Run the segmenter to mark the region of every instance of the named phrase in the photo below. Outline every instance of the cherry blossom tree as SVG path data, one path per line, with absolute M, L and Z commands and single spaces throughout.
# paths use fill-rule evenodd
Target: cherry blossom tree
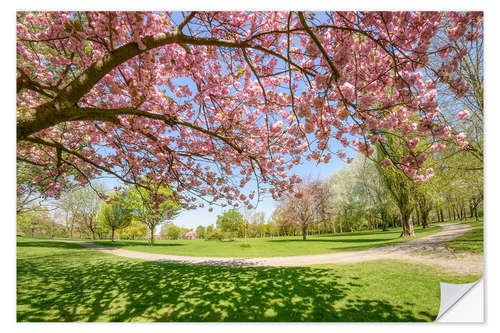
M 329 161 L 334 154 L 348 162 L 352 159 L 342 150 L 333 149 L 336 140 L 371 157 L 375 145 L 385 142 L 388 136 L 404 142 L 405 149 L 399 156 L 391 155 L 385 163 L 391 163 L 413 180 L 425 181 L 431 174 L 420 168 L 430 149 L 441 149 L 440 142 L 453 135 L 446 123 L 440 122 L 436 91 L 437 83 L 445 80 L 458 98 L 468 91 L 467 81 L 457 74 L 456 62 L 468 53 L 467 44 L 450 44 L 460 38 L 478 40 L 482 22 L 482 12 L 122 12 L 17 12 L 17 159 L 43 173 L 32 182 L 49 178 L 45 193 L 56 197 L 67 183 L 74 180 L 84 184 L 101 175 L 113 175 L 125 185 L 131 184 L 147 189 L 150 182 L 169 187 L 186 208 L 202 207 L 206 204 L 244 205 L 251 209 L 262 193 L 269 191 L 275 200 L 288 192 L 301 180 L 293 174 L 293 167 L 306 159 L 321 163 Z M 429 65 L 429 56 L 442 54 L 442 65 L 437 69 Z M 443 19 L 449 24 L 445 38 L 435 39 Z M 455 138 L 462 149 L 467 146 L 466 137 Z M 252 179 L 258 184 L 250 189 L 246 186 Z M 425 137 L 427 145 L 416 145 Z

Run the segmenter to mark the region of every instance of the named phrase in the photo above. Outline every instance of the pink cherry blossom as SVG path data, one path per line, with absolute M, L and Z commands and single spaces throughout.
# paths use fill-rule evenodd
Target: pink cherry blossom
M 466 133 L 462 132 L 454 136 L 457 141 L 462 141 L 467 137 Z
M 386 168 L 392 165 L 392 161 L 388 159 L 385 159 L 380 162 L 380 163 L 383 168 Z
M 462 120 L 467 118 L 469 117 L 471 112 L 469 111 L 471 110 L 464 110 L 462 111 L 457 114 L 457 118 L 458 120 Z
M 19 160 L 28 163 L 48 177 L 47 194 L 56 195 L 71 181 L 85 184 L 100 176 L 111 175 L 125 185 L 147 186 L 148 181 L 170 186 L 188 209 L 199 207 L 201 201 L 208 205 L 244 204 L 249 208 L 261 194 L 270 193 L 276 199 L 287 194 L 298 180 L 292 169 L 307 159 L 327 164 L 339 143 L 373 157 L 374 147 L 390 138 L 383 132 L 392 131 L 405 148 L 400 157 L 391 159 L 407 175 L 419 175 L 427 153 L 444 149 L 442 142 L 451 138 L 451 129 L 440 121 L 436 89 L 439 83 L 447 84 L 456 97 L 464 96 L 470 88 L 456 70 L 468 51 L 467 46 L 450 48 L 451 43 L 462 38 L 473 41 L 483 37 L 478 32 L 482 19 L 481 12 L 332 12 L 314 17 L 297 12 L 255 12 L 233 11 L 177 13 L 173 12 L 40 12 L 19 14 L 16 25 L 17 81 L 17 155 Z M 432 55 L 440 54 L 442 65 L 437 71 L 429 71 Z M 457 115 L 459 121 L 470 116 L 466 109 Z M 249 187 L 256 182 L 260 185 L 255 197 Z M 467 143 L 461 136 L 455 143 L 465 148 Z M 431 146 L 420 144 L 417 135 L 424 142 L 436 142 Z M 341 151 L 337 156 L 344 160 L 346 154 Z M 439 33 L 442 26 L 450 28 Z
M 430 147 L 430 151 L 433 152 L 435 152 L 441 150 L 443 150 L 447 147 L 444 144 L 440 143 L 436 143 L 434 144 Z

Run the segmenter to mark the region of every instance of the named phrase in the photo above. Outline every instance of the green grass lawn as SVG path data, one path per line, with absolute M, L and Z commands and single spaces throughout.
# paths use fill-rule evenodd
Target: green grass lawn
M 397 242 L 408 240 L 400 238 L 401 228 L 384 231 L 371 231 L 309 236 L 305 242 L 301 236 L 291 237 L 257 238 L 249 239 L 250 247 L 243 247 L 244 240 L 238 238 L 234 241 L 176 240 L 165 240 L 155 241 L 155 245 L 151 247 L 146 240 L 122 241 L 99 240 L 93 242 L 105 245 L 137 251 L 162 254 L 213 257 L 266 257 L 307 255 L 346 251 L 361 250 L 374 247 L 382 246 Z M 426 229 L 416 228 L 416 238 L 430 235 L 441 230 L 437 225 Z
M 344 265 L 319 265 L 307 267 L 270 268 L 215 267 L 157 263 L 112 256 L 73 244 L 22 237 L 17 240 L 17 321 L 432 321 L 437 316 L 440 300 L 440 281 L 451 283 L 467 283 L 477 280 L 480 276 L 456 276 L 444 273 L 436 267 L 390 260 Z
M 464 221 L 452 221 L 452 223 L 464 223 L 469 224 L 472 228 L 472 230 L 461 236 L 445 243 L 446 246 L 452 249 L 456 252 L 462 252 L 483 253 L 484 249 L 484 231 L 483 218 L 480 218 L 478 222 L 475 221 L 475 219 L 467 219 Z

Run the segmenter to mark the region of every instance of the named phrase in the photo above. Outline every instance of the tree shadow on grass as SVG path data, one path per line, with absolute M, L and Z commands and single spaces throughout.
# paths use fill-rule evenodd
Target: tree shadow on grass
M 340 238 L 347 237 L 366 236 L 370 236 L 383 235 L 394 234 L 397 239 L 401 233 L 401 229 L 397 228 L 397 229 L 392 228 L 385 231 L 381 230 L 348 232 L 346 231 L 341 233 L 327 234 L 322 234 L 311 236 L 313 237 L 317 237 L 321 238 L 326 237 L 331 237 Z M 417 225 L 415 228 L 415 232 L 428 231 L 434 227 L 423 229 Z
M 146 246 L 150 248 L 151 247 L 150 245 L 148 241 L 118 241 L 112 242 L 108 240 L 104 241 L 92 241 L 92 243 L 112 247 L 116 247 L 120 248 L 125 247 L 144 247 Z M 178 246 L 184 246 L 187 244 L 177 243 L 155 243 L 152 247 L 155 248 L 169 247 Z
M 59 258 L 54 256 L 20 259 L 18 263 L 17 321 L 230 321 L 234 322 L 257 321 L 288 321 L 292 322 L 311 321 L 427 321 L 434 319 L 435 315 L 422 311 L 417 317 L 411 309 L 416 304 L 398 305 L 384 300 L 364 299 L 350 293 L 360 284 L 352 283 L 356 278 L 345 281 L 346 276 L 339 276 L 335 270 L 305 267 L 281 268 L 242 268 L 167 264 L 117 258 L 87 250 L 73 251 L 62 250 L 57 242 L 45 242 L 44 246 L 51 245 L 60 252 Z
M 346 231 L 341 233 L 328 234 L 324 234 L 314 235 L 314 237 L 345 237 L 362 236 L 381 235 L 385 235 L 389 233 L 398 233 L 402 232 L 397 230 L 391 229 L 386 230 L 388 231 L 377 230 L 379 231 L 362 231 L 350 232 Z
M 301 239 L 279 240 L 266 240 L 266 242 L 279 243 L 285 243 L 290 242 L 288 243 L 303 242 L 312 242 L 335 243 L 368 243 L 385 242 L 389 241 L 400 238 L 396 237 L 394 238 L 364 238 L 342 239 L 306 239 L 305 241 Z
M 45 240 L 47 241 L 27 241 L 19 242 L 17 243 L 17 247 L 21 247 L 46 248 L 50 248 L 71 249 L 78 249 L 82 246 L 72 243 L 61 242 L 55 241 L 49 241 Z

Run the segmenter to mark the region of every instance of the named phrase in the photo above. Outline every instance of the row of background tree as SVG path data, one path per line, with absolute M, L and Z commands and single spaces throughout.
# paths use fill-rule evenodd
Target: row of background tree
M 413 230 L 413 225 L 426 227 L 431 223 L 482 216 L 483 185 L 482 168 L 465 152 L 439 161 L 431 157 L 427 163 L 437 170 L 435 176 L 425 183 L 415 183 L 393 167 L 381 168 L 378 160 L 372 161 L 360 155 L 349 165 L 325 179 L 314 181 L 305 180 L 297 189 L 297 195 L 286 198 L 281 202 L 267 222 L 264 212 L 229 210 L 218 216 L 216 226 L 199 226 L 195 229 L 198 238 L 209 239 L 233 239 L 237 237 L 268 237 L 298 235 L 305 237 L 310 234 L 347 232 L 401 227 L 408 222 Z M 160 212 L 164 215 L 155 219 L 143 209 L 144 204 L 139 191 L 129 188 L 125 197 L 107 203 L 100 199 L 96 192 L 89 186 L 69 191 L 56 202 L 60 219 L 65 220 L 65 225 L 58 223 L 46 207 L 41 207 L 18 214 L 18 233 L 30 236 L 113 239 L 115 234 L 120 239 L 143 239 L 155 234 L 157 226 L 162 224 L 159 239 L 179 239 L 192 230 L 169 223 L 180 211 L 172 200 L 167 200 Z
M 228 210 L 218 217 L 216 226 L 200 226 L 195 230 L 199 238 L 231 239 L 235 237 L 261 237 L 294 236 L 302 235 L 303 239 L 312 234 L 337 233 L 379 229 L 403 228 L 402 236 L 414 236 L 414 226 L 425 228 L 431 223 L 442 222 L 449 220 L 463 220 L 467 217 L 478 219 L 483 216 L 483 171 L 473 159 L 464 159 L 465 153 L 438 161 L 430 159 L 427 163 L 435 168 L 439 168 L 434 177 L 424 183 L 415 183 L 393 167 L 381 168 L 378 160 L 372 161 L 360 155 L 354 162 L 324 180 L 311 181 L 305 180 L 297 189 L 297 194 L 284 199 L 275 210 L 269 220 L 265 221 L 264 213 L 247 211 L 242 214 L 235 209 Z
M 370 160 L 360 155 L 349 165 L 323 180 L 312 181 L 306 180 L 296 189 L 296 195 L 283 199 L 267 222 L 264 212 L 229 210 L 218 216 L 216 226 L 199 226 L 195 229 L 198 238 L 209 239 L 233 239 L 237 237 L 266 237 L 302 235 L 304 239 L 310 234 L 347 232 L 402 227 L 404 236 L 412 236 L 414 224 L 426 228 L 432 222 L 462 219 L 468 216 L 477 218 L 483 216 L 483 177 L 482 162 L 467 151 L 448 156 L 446 150 L 427 160 L 426 164 L 436 170 L 434 177 L 424 183 L 416 183 L 410 180 L 393 166 L 384 168 L 379 165 L 383 154 L 379 152 L 379 160 Z M 163 224 L 158 239 L 178 239 L 183 237 L 190 229 L 168 223 L 179 213 L 178 204 L 169 199 L 154 214 L 152 208 L 147 206 L 147 192 L 128 187 L 124 196 L 111 196 L 111 203 L 103 202 L 96 192 L 104 192 L 102 185 L 94 185 L 94 189 L 89 186 L 68 191 L 56 203 L 59 220 L 63 220 L 64 224 L 57 223 L 53 215 L 46 207 L 38 207 L 18 214 L 18 233 L 32 236 L 104 239 L 116 236 L 120 239 L 136 239 L 153 238 L 158 226 Z M 387 144 L 386 149 L 397 149 Z M 162 189 L 164 193 L 168 194 L 168 189 Z
M 179 203 L 173 198 L 172 191 L 166 186 L 155 186 L 151 185 L 142 187 L 131 186 L 119 192 L 108 193 L 104 199 L 102 195 L 107 191 L 102 184 L 90 184 L 84 187 L 75 187 L 66 191 L 59 199 L 52 203 L 53 209 L 52 215 L 47 206 L 39 202 L 26 206 L 18 205 L 17 224 L 18 234 L 42 237 L 57 237 L 103 239 L 111 238 L 113 240 L 117 237 L 121 239 L 143 239 L 147 237 L 153 245 L 158 226 L 175 218 L 180 212 Z M 151 195 L 162 196 L 162 200 L 151 200 Z M 152 187 L 155 191 L 151 192 Z

